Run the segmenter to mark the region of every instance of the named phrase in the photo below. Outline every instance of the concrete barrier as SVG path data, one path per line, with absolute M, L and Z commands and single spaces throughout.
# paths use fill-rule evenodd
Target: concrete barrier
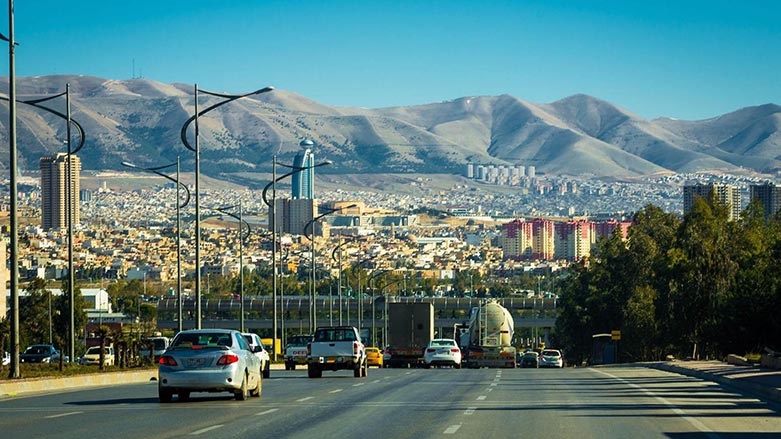
M 57 391 L 80 388 L 145 383 L 157 378 L 157 368 L 130 371 L 77 375 L 65 377 L 47 378 L 35 378 L 15 380 L 6 380 L 0 381 L 0 396 L 15 396 L 30 393 Z
M 727 363 L 742 366 L 751 366 L 754 365 L 750 362 L 744 357 L 739 356 L 734 354 L 729 354 L 727 358 Z

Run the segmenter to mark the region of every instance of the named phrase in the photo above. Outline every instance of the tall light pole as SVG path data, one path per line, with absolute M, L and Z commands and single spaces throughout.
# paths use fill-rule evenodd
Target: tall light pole
M 14 42 L 14 7 L 13 0 L 9 0 L 9 37 L 0 34 L 0 39 L 9 43 L 9 144 L 10 186 L 9 191 L 11 205 L 10 210 L 10 271 L 11 305 L 12 309 L 11 328 L 11 360 L 9 378 L 14 379 L 21 378 L 19 361 L 20 347 L 19 319 L 18 270 L 18 230 L 17 207 L 18 200 L 17 183 L 17 155 L 16 132 L 16 94 L 15 71 L 15 47 L 18 43 Z
M 66 141 L 68 145 L 66 164 L 66 213 L 68 257 L 68 291 L 70 315 L 68 345 L 68 354 L 73 360 L 75 348 L 75 324 L 73 250 L 73 229 L 72 225 L 75 209 L 73 199 L 73 184 L 71 162 L 71 157 L 83 147 L 85 139 L 84 130 L 70 115 L 70 101 L 69 84 L 66 84 L 65 92 L 37 99 L 18 101 L 53 114 L 66 120 Z M 0 100 L 9 101 L 13 120 L 9 131 L 12 141 L 10 166 L 11 174 L 11 225 L 11 262 L 16 268 L 11 268 L 11 282 L 12 306 L 14 310 L 18 309 L 18 256 L 17 187 L 16 181 L 17 167 L 15 112 L 17 100 L 15 93 L 15 71 L 11 79 L 13 83 L 9 97 L 0 96 Z M 42 103 L 62 96 L 66 98 L 66 114 L 42 105 Z M 18 345 L 18 314 L 12 314 L 12 337 Z M 76 127 L 79 134 L 79 143 L 74 150 L 72 144 L 71 127 Z M 19 43 L 10 43 L 11 38 L 6 38 L 0 34 L 0 40 L 9 41 L 13 59 L 13 47 Z M 14 378 L 17 368 L 12 367 L 10 375 Z M 19 348 L 16 347 L 16 358 L 18 358 Z M 14 327 L 13 320 L 17 322 Z M 11 15 L 13 7 L 11 3 Z
M 310 296 L 310 319 L 309 323 L 312 332 L 314 332 L 317 324 L 316 311 L 316 272 L 315 249 L 314 224 L 325 216 L 350 208 L 356 207 L 356 203 L 335 209 L 330 209 L 326 212 L 315 217 L 306 223 L 304 227 L 304 236 L 311 240 L 311 273 Z M 312 237 L 308 236 L 307 230 L 310 230 Z
M 195 156 L 195 208 L 196 222 L 195 226 L 196 242 L 196 281 L 195 285 L 196 301 L 196 329 L 201 329 L 202 325 L 201 282 L 201 255 L 200 204 L 200 154 L 199 131 L 199 117 L 210 111 L 235 100 L 245 97 L 265 93 L 274 90 L 274 87 L 267 87 L 248 93 L 240 95 L 231 95 L 200 90 L 201 93 L 225 99 L 200 111 L 198 109 L 198 101 L 199 89 L 196 83 L 194 87 L 194 100 L 195 114 L 188 119 L 183 125 L 180 133 L 180 137 L 182 142 L 186 148 L 194 152 Z M 187 138 L 188 126 L 195 121 L 194 131 L 195 129 L 195 146 L 191 145 Z
M 272 290 L 273 320 L 272 324 L 273 338 L 276 343 L 278 333 L 277 328 L 278 317 L 277 312 L 278 307 L 277 302 L 277 291 L 278 287 L 277 282 L 277 234 L 278 226 L 276 222 L 276 183 L 284 179 L 304 170 L 317 167 L 331 164 L 332 162 L 327 160 L 310 167 L 297 167 L 279 163 L 276 160 L 276 155 L 274 155 L 272 165 L 272 181 L 265 186 L 262 192 L 262 198 L 269 210 L 269 226 L 272 231 Z M 293 169 L 293 170 L 279 177 L 276 176 L 276 169 L 277 165 Z M 270 188 L 272 189 L 272 201 L 268 202 L 267 193 Z M 273 349 L 273 360 L 277 361 L 277 348 Z
M 338 282 L 338 286 L 339 290 L 338 294 L 339 298 L 339 323 L 340 327 L 343 323 L 342 316 L 343 301 L 342 282 L 342 247 L 346 244 L 355 240 L 355 237 L 350 240 L 342 242 L 342 238 L 341 234 L 339 238 L 340 242 L 337 246 L 332 252 L 332 261 L 336 262 L 337 260 L 336 252 L 339 251 L 338 260 L 339 269 Z M 349 324 L 349 311 L 348 313 L 348 326 Z
M 190 196 L 190 192 L 188 187 L 180 182 L 180 165 L 179 158 L 177 155 L 177 161 L 171 164 L 150 168 L 144 168 L 128 162 L 122 162 L 122 166 L 154 173 L 166 179 L 175 183 L 177 190 L 176 207 L 176 215 L 177 219 L 176 223 L 177 271 L 177 305 L 178 327 L 178 332 L 183 331 L 183 303 L 181 283 L 182 276 L 181 273 L 181 209 L 185 207 L 189 204 Z M 166 174 L 159 171 L 176 165 L 176 180 Z M 183 187 L 186 192 L 186 198 L 184 202 L 180 204 L 180 191 Z
M 214 209 L 238 220 L 239 257 L 239 270 L 240 292 L 239 296 L 240 302 L 240 331 L 245 333 L 245 316 L 244 293 L 243 264 L 243 242 L 246 237 L 250 235 L 251 229 L 250 224 L 243 220 L 243 212 L 241 199 L 238 204 Z M 245 224 L 247 229 L 247 235 L 242 237 L 242 228 Z M 228 210 L 238 208 L 238 216 L 228 211 Z M 273 343 L 277 343 L 275 339 Z M 276 345 L 273 349 L 276 350 Z

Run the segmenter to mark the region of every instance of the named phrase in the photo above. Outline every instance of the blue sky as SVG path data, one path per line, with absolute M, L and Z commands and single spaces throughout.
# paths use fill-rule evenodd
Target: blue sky
M 748 106 L 771 102 L 781 104 L 781 1 L 619 1 L 607 0 L 573 1 L 540 0 L 528 1 L 346 1 L 174 0 L 92 1 L 16 0 L 17 75 L 82 74 L 114 79 L 127 79 L 135 75 L 163 82 L 198 83 L 203 89 L 238 93 L 269 85 L 296 92 L 328 105 L 370 107 L 423 104 L 466 96 L 509 94 L 536 103 L 551 102 L 576 93 L 588 94 L 614 103 L 647 118 L 667 116 L 683 119 L 704 119 Z M 0 31 L 7 34 L 7 8 L 0 15 Z M 7 56 L 0 58 L 0 71 L 7 72 Z

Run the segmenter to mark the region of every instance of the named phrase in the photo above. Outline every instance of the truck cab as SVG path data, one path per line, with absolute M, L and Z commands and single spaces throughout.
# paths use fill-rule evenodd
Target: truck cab
M 353 370 L 356 378 L 367 376 L 368 370 L 365 348 L 356 327 L 346 326 L 330 326 L 317 328 L 312 341 L 308 344 L 307 353 L 308 377 L 313 378 L 321 378 L 323 370 Z

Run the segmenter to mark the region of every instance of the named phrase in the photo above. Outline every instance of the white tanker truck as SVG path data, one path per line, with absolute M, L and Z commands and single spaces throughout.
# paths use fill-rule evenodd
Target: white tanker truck
M 516 368 L 516 350 L 511 344 L 514 331 L 513 319 L 509 311 L 494 300 L 484 301 L 479 307 L 472 308 L 468 327 L 461 335 L 460 343 L 466 354 L 466 366 L 470 368 L 491 367 Z

